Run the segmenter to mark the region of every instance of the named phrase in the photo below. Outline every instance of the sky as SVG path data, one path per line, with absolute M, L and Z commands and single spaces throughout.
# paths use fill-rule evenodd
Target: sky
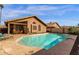
M 11 20 L 15 19 L 20 18 L 31 16 L 36 16 L 44 22 L 46 23 L 51 22 L 57 22 L 60 24 L 58 25 L 65 26 L 77 26 L 77 25 L 79 22 L 79 4 L 4 4 L 4 9 L 3 7 L 2 13 L 1 24 L 5 24 L 3 23 L 7 20 Z

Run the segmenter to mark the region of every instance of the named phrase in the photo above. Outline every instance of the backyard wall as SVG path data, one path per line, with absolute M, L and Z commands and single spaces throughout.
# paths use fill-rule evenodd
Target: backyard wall
M 47 32 L 58 33 L 63 33 L 62 29 L 58 28 L 53 28 L 51 29 L 47 29 Z

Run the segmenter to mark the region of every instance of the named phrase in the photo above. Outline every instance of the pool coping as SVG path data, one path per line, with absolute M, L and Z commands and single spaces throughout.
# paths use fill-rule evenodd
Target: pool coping
M 15 42 L 19 42 L 23 37 L 34 36 L 41 35 L 48 34 L 50 33 L 44 33 L 40 34 L 36 34 L 30 35 L 31 34 L 23 36 L 17 39 Z
M 49 34 L 49 33 L 43 33 L 43 34 L 26 35 L 19 38 L 18 40 L 16 40 L 16 43 L 21 46 L 27 47 L 25 45 L 22 45 L 20 43 L 18 43 L 23 37 L 28 37 L 28 36 L 39 36 L 39 35 Z M 39 48 L 40 47 L 28 46 L 29 47 L 42 49 L 41 50 L 45 48 Z M 52 34 L 56 34 L 56 33 L 52 33 Z M 54 41 L 58 39 L 55 39 Z M 60 42 L 61 43 L 64 41 Z M 64 35 L 64 34 L 63 34 Z M 65 40 L 64 40 L 65 41 Z M 50 44 L 50 43 L 49 44 Z M 50 48 L 49 49 L 50 49 Z

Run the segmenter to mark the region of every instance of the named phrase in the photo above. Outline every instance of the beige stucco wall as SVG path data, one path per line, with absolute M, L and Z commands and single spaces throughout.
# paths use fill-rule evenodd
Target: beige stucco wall
M 52 27 L 48 26 L 47 29 L 48 32 L 53 32 L 58 33 L 56 32 L 61 33 L 62 33 L 62 29 L 55 23 L 50 26 Z
M 60 28 L 55 22 L 55 24 L 51 25 L 56 28 Z
M 28 18 L 26 19 L 21 20 L 17 21 L 14 22 L 23 22 L 27 21 L 27 29 L 28 27 L 30 34 L 31 32 L 31 24 L 33 27 L 33 22 L 37 23 L 35 25 L 37 26 L 37 30 L 32 30 L 33 33 L 41 33 L 46 32 L 46 26 L 40 22 L 35 18 Z M 42 26 L 41 27 L 41 31 L 38 30 L 38 25 Z
M 28 21 L 28 26 L 30 33 L 31 31 L 31 24 L 32 26 L 32 32 L 35 33 L 39 33 L 46 32 L 46 26 L 34 18 L 30 18 L 26 20 Z M 37 30 L 33 30 L 33 25 L 37 26 Z M 41 26 L 41 30 L 39 32 L 38 28 L 39 24 Z M 34 21 L 36 24 L 33 24 Z

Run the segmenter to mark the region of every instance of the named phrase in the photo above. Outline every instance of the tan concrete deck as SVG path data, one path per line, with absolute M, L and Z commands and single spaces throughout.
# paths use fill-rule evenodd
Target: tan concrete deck
M 16 39 L 20 38 L 18 37 L 27 36 L 23 34 L 15 34 L 15 36 L 14 34 L 12 38 L 0 41 L 0 54 L 3 55 L 1 54 L 5 55 L 3 54 L 16 55 L 26 55 L 29 54 L 27 55 L 32 54 L 40 50 L 40 48 L 32 47 L 25 46 L 19 45 L 16 41 Z

